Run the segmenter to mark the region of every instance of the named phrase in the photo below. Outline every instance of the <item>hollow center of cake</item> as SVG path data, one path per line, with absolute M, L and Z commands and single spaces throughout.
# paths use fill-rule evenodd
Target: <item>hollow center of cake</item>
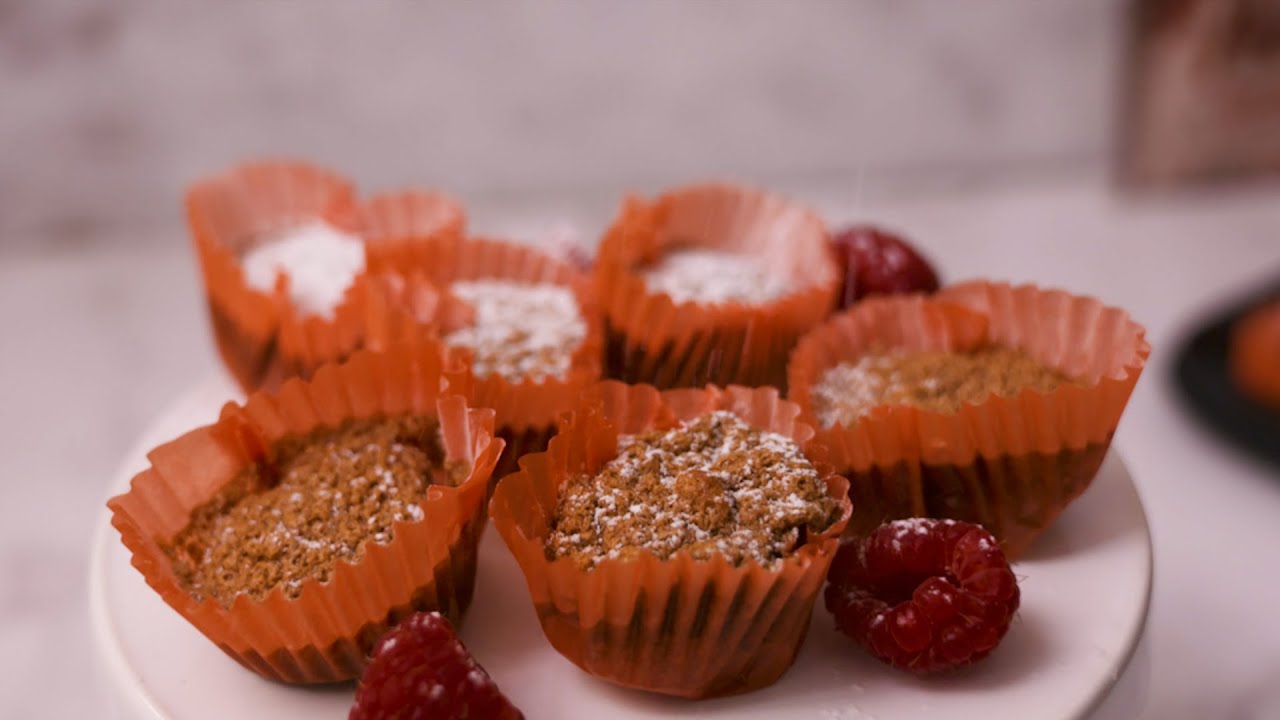
M 988 346 L 965 352 L 928 351 L 918 352 L 874 352 L 827 369 L 812 387 L 812 400 L 815 416 L 823 427 L 852 424 L 879 405 L 907 405 L 930 411 L 950 414 L 958 411 L 963 405 L 980 403 L 992 395 L 1011 397 L 1028 388 L 1046 393 L 1073 380 L 1061 372 L 1040 362 L 1024 351 L 1005 347 Z
M 621 452 L 596 475 L 575 477 L 563 488 L 554 525 L 547 542 L 548 558 L 570 557 L 580 567 L 589 568 L 605 558 L 633 559 L 646 550 L 663 560 L 682 550 L 701 560 L 720 555 L 736 566 L 749 559 L 768 567 L 806 543 L 809 533 L 823 531 L 837 519 L 840 507 L 827 495 L 824 481 L 794 441 L 782 435 L 753 428 L 729 411 L 707 414 L 674 429 L 620 438 Z
M 676 303 L 694 302 L 705 304 L 741 303 L 751 305 L 765 304 L 789 293 L 793 289 L 789 281 L 777 275 L 763 262 L 755 258 L 737 253 L 700 248 L 686 248 L 667 252 L 660 260 L 644 269 L 642 276 L 650 293 L 665 293 Z
M 344 232 L 325 222 L 317 219 L 258 238 L 252 247 L 244 253 L 241 263 L 245 279 L 249 286 L 265 293 L 273 293 L 278 275 L 286 276 L 290 302 L 303 314 L 331 318 L 347 290 L 365 267 L 365 250 L 361 238 Z
M 468 348 L 474 353 L 472 370 L 477 377 L 499 375 L 512 383 L 528 379 L 538 382 L 548 378 L 563 378 L 570 370 L 574 353 L 585 339 L 587 327 L 572 289 L 559 285 L 540 283 L 526 283 L 498 280 L 455 282 L 450 291 L 475 309 L 473 324 L 449 334 L 443 339 L 450 345 Z
M 180 581 L 198 598 L 212 598 L 228 607 L 240 593 L 260 599 L 279 586 L 290 597 L 295 597 L 306 580 L 328 581 L 337 560 L 360 561 L 367 542 L 386 543 L 393 539 L 393 522 L 422 520 L 422 503 L 431 484 L 455 485 L 466 477 L 466 463 L 446 461 L 437 425 L 433 420 L 407 416 L 350 421 L 335 429 L 321 429 L 303 437 L 283 439 L 272 447 L 269 460 L 245 468 L 218 496 L 195 511 L 188 526 L 165 548 Z

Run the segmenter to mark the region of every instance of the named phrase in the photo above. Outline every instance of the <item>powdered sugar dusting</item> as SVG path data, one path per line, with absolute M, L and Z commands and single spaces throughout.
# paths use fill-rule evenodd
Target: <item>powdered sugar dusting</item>
M 773 273 L 764 263 L 753 258 L 734 253 L 698 248 L 669 251 L 656 263 L 644 271 L 643 278 L 650 292 L 668 294 L 675 303 L 692 302 L 711 304 L 734 302 L 749 304 L 765 304 L 791 291 L 791 283 Z
M 573 354 L 585 338 L 587 328 L 575 296 L 569 288 L 552 284 L 525 283 L 497 280 L 480 280 L 454 283 L 451 288 L 452 292 L 475 308 L 475 324 L 447 335 L 445 341 L 451 345 L 470 348 L 474 352 L 473 371 L 479 378 L 498 374 L 513 383 L 528 378 L 538 382 L 548 377 L 563 378 L 569 371 Z
M 365 266 L 364 244 L 360 238 L 346 233 L 321 220 L 315 220 L 280 232 L 261 241 L 245 253 L 241 261 L 245 279 L 250 287 L 268 293 L 274 290 L 278 273 L 287 276 L 290 301 L 304 314 L 330 318 L 346 290 Z
M 939 528 L 947 528 L 957 525 L 956 521 L 949 519 L 938 519 L 918 517 L 900 519 L 885 523 L 889 533 L 889 542 L 895 552 L 902 552 L 903 544 L 910 541 L 914 538 L 917 541 L 927 537 Z M 865 545 L 861 550 L 865 554 Z
M 349 496 L 330 485 L 315 487 L 309 496 L 309 506 L 286 513 L 274 508 L 272 515 L 280 519 L 272 525 L 256 524 L 242 515 L 235 517 L 244 524 L 239 531 L 239 543 L 253 543 L 256 539 L 264 545 L 277 548 L 280 555 L 306 557 L 320 555 L 354 560 L 359 552 L 359 546 L 353 546 L 331 533 L 331 523 L 351 514 L 353 504 L 377 508 L 376 512 L 391 522 L 422 519 L 422 511 L 415 497 L 406 494 L 388 468 L 392 464 L 404 462 L 405 446 L 395 443 L 386 448 L 371 444 L 359 449 L 328 448 L 328 452 L 333 453 L 335 462 L 350 462 L 353 466 L 368 465 L 367 470 L 349 481 Z M 288 595 L 296 595 L 307 576 L 285 578 L 282 584 Z M 375 542 L 390 541 L 390 532 L 378 531 L 368 537 Z M 208 547 L 202 562 L 213 562 L 215 547 Z M 379 518 L 371 515 L 367 525 L 377 524 Z M 332 518 L 331 522 L 323 521 L 317 511 Z M 329 471 L 329 465 L 320 467 L 321 472 Z M 233 518 L 229 515 L 225 521 L 232 522 Z
M 938 527 L 952 527 L 959 523 L 953 519 L 939 518 L 914 517 L 895 520 L 885 523 L 890 529 L 894 538 L 905 539 L 910 535 L 927 536 Z
M 337 429 L 320 429 L 305 437 L 280 439 L 272 448 L 272 464 L 253 464 L 243 470 L 218 497 L 196 510 L 190 523 L 166 549 L 178 576 L 197 596 L 212 597 L 227 605 L 241 592 L 260 597 L 277 587 L 294 597 L 309 579 L 328 580 L 337 560 L 359 561 L 368 542 L 387 543 L 394 538 L 394 523 L 423 520 L 425 514 L 421 506 L 432 480 L 452 482 L 465 468 L 444 462 L 437 426 L 427 418 L 407 417 L 393 419 L 352 421 Z
M 966 352 L 929 351 L 888 353 L 873 352 L 825 370 L 812 387 L 812 403 L 815 415 L 822 426 L 851 425 L 880 405 L 908 405 L 935 412 L 955 413 L 962 405 L 982 402 L 992 395 L 1012 396 L 1028 388 L 1045 393 L 1070 379 L 1057 370 L 1044 365 L 1022 350 L 990 346 Z
M 794 441 L 780 434 L 756 430 L 728 411 L 711 413 L 672 430 L 649 433 L 627 441 L 618 456 L 593 477 L 574 478 L 561 498 L 556 527 L 547 545 L 551 557 L 570 556 L 586 568 L 605 558 L 629 559 L 644 550 L 663 558 L 684 550 L 703 560 L 720 554 L 736 564 L 749 559 L 764 564 L 774 563 L 804 541 L 810 531 L 820 531 L 829 526 L 837 507 L 827 495 L 817 472 Z
M 840 424 L 851 424 L 879 404 L 886 395 L 892 363 L 890 356 L 878 355 L 869 355 L 859 358 L 855 363 L 842 363 L 825 371 L 812 387 L 811 393 L 814 412 L 820 424 L 825 428 Z

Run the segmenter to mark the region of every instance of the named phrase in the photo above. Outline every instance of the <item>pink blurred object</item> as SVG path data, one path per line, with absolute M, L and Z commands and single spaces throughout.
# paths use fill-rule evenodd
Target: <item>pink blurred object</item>
M 594 252 L 591 245 L 577 227 L 567 222 L 557 224 L 537 238 L 534 244 L 544 251 L 553 256 L 568 262 L 584 272 L 590 272 L 594 263 Z

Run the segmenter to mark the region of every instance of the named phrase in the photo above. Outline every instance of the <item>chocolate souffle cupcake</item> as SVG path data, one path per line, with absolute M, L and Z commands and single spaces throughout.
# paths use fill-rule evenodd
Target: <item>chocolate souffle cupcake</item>
M 260 388 L 273 389 L 292 376 L 308 377 L 323 363 L 340 361 L 364 345 L 373 302 L 381 289 L 368 271 L 372 261 L 386 256 L 386 245 L 370 243 L 352 185 L 334 172 L 298 161 L 264 161 L 248 163 L 194 183 L 186 195 L 187 216 L 202 271 L 215 338 L 223 362 L 246 394 Z M 445 195 L 419 192 L 410 242 L 460 235 L 465 219 L 460 206 Z
M 1141 327 L 1121 310 L 1060 291 L 974 281 L 950 287 L 931 297 L 905 296 L 870 298 L 839 314 L 801 340 L 790 360 L 790 396 L 818 429 L 815 441 L 825 447 L 838 471 L 849 477 L 854 513 L 849 532 L 860 535 L 888 520 L 912 517 L 943 517 L 981 524 L 1000 539 L 1011 556 L 1018 557 L 1094 479 L 1150 350 Z
M 651 200 L 629 198 L 603 238 L 593 271 L 594 288 L 605 322 L 607 376 L 632 383 L 650 383 L 661 388 L 700 387 L 706 384 L 785 387 L 787 356 L 800 336 L 826 317 L 835 300 L 840 277 L 825 225 L 815 213 L 796 203 L 768 193 L 740 186 L 711 184 L 676 189 Z
M 780 399 L 775 388 L 684 389 L 660 393 L 651 386 L 604 382 L 587 392 L 544 452 L 527 456 L 520 469 L 500 482 L 491 504 L 491 518 L 523 570 L 542 628 L 554 648 L 587 672 L 618 684 L 676 696 L 699 698 L 746 692 L 773 684 L 792 664 L 807 629 L 813 605 L 849 513 L 846 482 L 800 450 L 812 429 L 795 421 L 799 408 Z
M 444 370 L 438 345 L 376 354 L 360 351 L 347 364 L 323 366 L 311 381 L 291 380 L 277 394 L 255 393 L 244 405 L 228 404 L 216 424 L 199 428 L 151 451 L 149 468 L 135 477 L 128 492 L 109 500 L 113 522 L 149 585 L 172 607 L 235 660 L 260 675 L 287 683 L 323 683 L 357 678 L 375 641 L 392 625 L 416 611 L 436 610 L 459 623 L 471 599 L 489 479 L 503 444 L 493 438 L 493 411 L 468 409 L 464 397 L 444 390 L 450 377 L 465 387 L 465 372 Z

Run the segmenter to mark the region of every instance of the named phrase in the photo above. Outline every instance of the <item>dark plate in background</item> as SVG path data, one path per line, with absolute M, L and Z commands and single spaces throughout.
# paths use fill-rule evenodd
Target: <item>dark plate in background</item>
M 1280 468 L 1280 412 L 1255 402 L 1241 393 L 1230 376 L 1227 359 L 1231 327 L 1242 315 L 1263 302 L 1280 297 L 1280 284 L 1274 284 L 1217 314 L 1186 340 L 1177 357 L 1174 379 L 1184 403 L 1195 417 L 1226 440 Z
M 1280 298 L 1280 284 L 1273 284 L 1265 290 L 1248 295 L 1248 300 L 1229 307 L 1204 324 L 1183 343 L 1174 370 L 1174 380 L 1184 404 L 1199 421 L 1237 447 L 1270 462 L 1280 470 L 1280 411 L 1254 402 L 1236 387 L 1226 363 L 1232 325 L 1243 315 L 1264 302 Z

